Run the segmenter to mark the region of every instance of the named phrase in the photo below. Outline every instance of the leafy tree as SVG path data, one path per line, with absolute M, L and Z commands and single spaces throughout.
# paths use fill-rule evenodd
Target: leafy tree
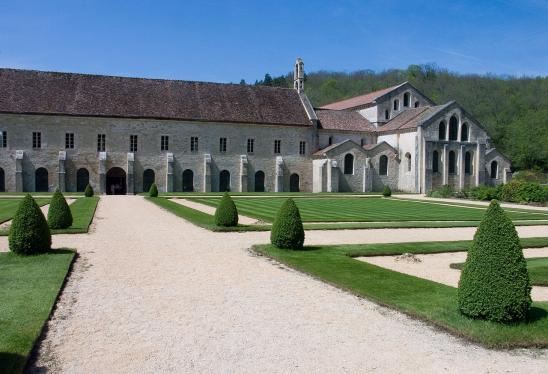
M 73 219 L 71 211 L 62 193 L 57 189 L 53 195 L 50 204 L 48 211 L 48 215 L 47 220 L 48 224 L 51 229 L 64 229 L 69 227 L 72 225 Z
M 9 248 L 12 252 L 25 255 L 37 254 L 46 252 L 51 249 L 51 234 L 46 220 L 42 212 L 30 194 L 26 194 L 19 205 L 16 213 L 13 218 L 9 233 Z
M 230 227 L 238 225 L 238 212 L 235 203 L 226 191 L 216 209 L 215 216 L 215 224 L 218 226 Z
M 290 249 L 302 249 L 304 244 L 305 234 L 299 210 L 292 198 L 288 198 L 280 208 L 273 223 L 271 231 L 271 243 L 279 248 Z

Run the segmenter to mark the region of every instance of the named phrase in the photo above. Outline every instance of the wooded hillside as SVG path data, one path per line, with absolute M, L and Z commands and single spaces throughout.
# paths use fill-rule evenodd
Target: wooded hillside
M 305 92 L 315 106 L 359 95 L 408 81 L 439 104 L 455 99 L 459 103 L 486 127 L 497 148 L 511 159 L 514 169 L 528 169 L 536 167 L 548 170 L 548 77 L 538 78 L 521 78 L 494 76 L 464 75 L 454 73 L 429 65 L 411 65 L 405 70 L 389 70 L 381 72 L 366 70 L 347 73 L 321 71 L 307 74 L 305 82 Z M 273 78 L 267 74 L 263 80 L 254 83 L 258 84 L 292 87 L 292 74 Z

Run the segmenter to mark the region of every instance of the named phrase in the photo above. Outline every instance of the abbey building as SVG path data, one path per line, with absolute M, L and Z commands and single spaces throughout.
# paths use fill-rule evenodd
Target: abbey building
M 385 184 L 397 191 L 422 192 L 447 184 L 459 189 L 484 184 L 504 183 L 511 176 L 509 160 L 491 146 L 488 134 L 477 120 L 455 101 L 437 105 L 407 82 L 399 85 L 319 107 L 313 107 L 304 92 L 304 71 L 302 59 L 295 62 L 294 89 L 257 86 L 102 76 L 7 69 L 0 69 L 0 191 L 82 191 L 89 182 L 97 192 L 111 194 L 132 194 L 148 190 L 154 181 L 161 191 L 234 191 L 238 192 L 257 191 L 361 192 L 381 190 Z

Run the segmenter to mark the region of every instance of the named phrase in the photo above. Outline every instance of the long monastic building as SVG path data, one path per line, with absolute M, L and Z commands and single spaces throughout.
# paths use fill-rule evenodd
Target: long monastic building
M 88 183 L 98 192 L 110 194 L 132 194 L 148 190 L 154 181 L 165 192 L 254 191 L 364 192 L 380 190 L 386 185 L 397 191 L 422 193 L 443 185 L 459 189 L 485 184 L 492 185 L 505 182 L 510 176 L 510 161 L 492 146 L 484 127 L 454 100 L 439 106 L 407 82 L 395 86 L 315 108 L 304 93 L 304 63 L 298 58 L 294 67 L 294 89 L 284 88 L 171 80 L 161 80 L 8 69 L 0 69 L 0 191 L 82 191 Z

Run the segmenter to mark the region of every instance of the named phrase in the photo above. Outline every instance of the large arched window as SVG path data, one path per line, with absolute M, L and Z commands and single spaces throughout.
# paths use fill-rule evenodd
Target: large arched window
M 5 192 L 5 174 L 3 169 L 1 167 L 0 169 L 0 192 Z
M 467 123 L 465 123 L 462 125 L 461 132 L 461 141 L 468 141 L 469 139 L 469 127 Z
M 155 183 L 155 172 L 151 169 L 146 169 L 143 173 L 143 192 L 147 192 L 151 190 L 150 189 L 153 183 Z
M 48 192 L 49 189 L 48 172 L 45 168 L 42 167 L 35 170 L 35 191 L 38 192 Z
M 458 119 L 457 117 L 453 115 L 450 119 L 449 126 L 449 140 L 455 141 L 458 140 Z
M 490 178 L 495 179 L 497 179 L 498 175 L 498 165 L 497 161 L 492 161 L 490 167 Z
M 410 93 L 406 92 L 404 95 L 403 100 L 403 106 L 405 107 L 409 107 L 410 103 Z
M 265 179 L 265 173 L 262 171 L 257 171 L 255 174 L 255 192 L 264 192 L 265 190 L 265 183 L 264 185 Z
M 466 152 L 465 155 L 465 174 L 469 175 L 472 174 L 472 156 L 470 152 Z
M 432 172 L 434 173 L 438 173 L 439 171 L 439 154 L 437 150 L 433 151 L 432 160 Z
M 379 175 L 387 175 L 388 167 L 388 157 L 385 155 L 381 155 L 379 161 Z
M 408 173 L 409 172 L 411 172 L 412 166 L 411 156 L 410 153 L 406 153 L 405 156 L 407 168 Z
M 353 155 L 349 153 L 350 154 L 346 154 L 344 160 L 344 174 L 353 174 L 354 172 L 354 157 Z
M 450 151 L 448 157 L 449 158 L 448 163 L 448 173 L 451 174 L 455 174 L 456 172 L 456 155 L 454 151 Z
M 219 177 L 219 191 L 222 192 L 230 191 L 230 172 L 226 170 L 224 170 L 220 172 Z
M 439 140 L 445 140 L 446 138 L 446 125 L 444 121 L 443 121 L 439 123 L 439 137 L 438 135 Z
M 85 168 L 81 168 L 77 170 L 76 179 L 76 188 L 77 192 L 84 192 L 86 187 L 89 183 L 89 173 L 87 169 Z
M 193 178 L 193 171 L 190 169 L 186 169 L 183 171 L 182 178 L 182 186 L 183 192 L 192 192 L 194 191 Z

